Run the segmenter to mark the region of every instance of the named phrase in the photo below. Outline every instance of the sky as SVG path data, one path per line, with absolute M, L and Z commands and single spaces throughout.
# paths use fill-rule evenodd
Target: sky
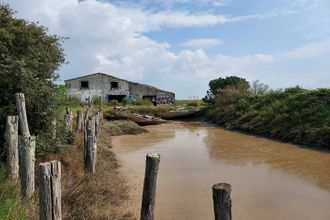
M 149 84 L 166 90 L 175 92 L 178 99 L 186 99 L 193 97 L 204 98 L 210 80 L 233 75 L 245 78 L 249 81 L 259 80 L 274 89 L 285 88 L 298 85 L 310 89 L 325 87 L 330 87 L 330 0 L 278 0 L 274 1 L 256 0 L 151 0 L 111 0 L 3 0 L 18 12 L 15 17 L 37 22 L 48 28 L 49 33 L 69 38 L 63 42 L 67 63 L 58 70 L 61 82 L 67 79 L 97 72 L 103 72 L 131 81 Z

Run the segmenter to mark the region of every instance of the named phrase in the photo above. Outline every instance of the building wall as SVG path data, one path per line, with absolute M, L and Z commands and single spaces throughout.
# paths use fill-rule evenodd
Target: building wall
M 68 80 L 66 81 L 67 91 L 67 97 L 77 97 L 83 101 L 87 101 L 88 97 L 101 96 L 104 101 L 108 101 L 108 95 L 122 95 L 129 96 L 129 89 L 128 82 L 124 80 L 101 74 L 94 74 L 89 76 L 81 77 L 76 79 Z M 81 81 L 88 81 L 89 87 L 88 89 L 81 89 Z M 118 82 L 118 88 L 111 88 L 111 82 Z
M 155 98 L 156 104 L 161 105 L 161 104 L 166 105 L 173 105 L 175 101 L 175 94 L 170 92 L 165 91 L 146 85 L 135 83 L 129 83 L 130 95 L 133 98 L 137 98 L 135 99 L 141 98 L 141 99 L 145 96 L 152 96 Z
M 101 96 L 104 101 L 108 101 L 108 95 L 115 95 L 126 96 L 135 99 L 142 99 L 148 97 L 148 98 L 152 97 L 157 104 L 161 104 L 170 105 L 174 104 L 175 98 L 175 94 L 173 93 L 161 90 L 154 87 L 142 84 L 130 82 L 128 81 L 119 79 L 105 74 L 99 73 L 85 76 L 70 80 L 66 80 L 67 94 L 68 97 L 76 97 L 85 102 L 89 97 Z M 81 81 L 88 81 L 88 89 L 81 88 Z M 111 82 L 118 82 L 118 88 L 111 88 Z

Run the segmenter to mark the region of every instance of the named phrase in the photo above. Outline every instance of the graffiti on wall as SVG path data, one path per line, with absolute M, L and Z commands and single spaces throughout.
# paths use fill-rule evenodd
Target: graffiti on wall
M 156 100 L 156 104 L 159 105 L 174 105 L 175 100 L 174 99 L 173 97 L 163 96 L 158 96 Z

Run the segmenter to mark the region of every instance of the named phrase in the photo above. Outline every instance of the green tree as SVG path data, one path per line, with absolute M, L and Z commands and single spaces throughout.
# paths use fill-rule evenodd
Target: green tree
M 207 103 L 214 103 L 215 97 L 217 95 L 221 94 L 224 89 L 229 86 L 238 86 L 241 88 L 248 90 L 249 86 L 249 82 L 242 78 L 234 76 L 228 76 L 230 77 L 223 78 L 219 77 L 218 79 L 211 80 L 209 83 L 209 91 L 208 89 L 207 94 L 203 99 L 203 101 Z
M 40 136 L 49 133 L 51 126 L 51 121 L 55 116 L 58 105 L 57 98 L 58 93 L 54 82 L 58 77 L 57 70 L 65 61 L 63 50 L 61 46 L 63 38 L 48 34 L 46 28 L 35 23 L 29 22 L 23 19 L 14 18 L 14 12 L 8 5 L 0 4 L 0 99 L 0 133 L 3 135 L 6 115 L 17 115 L 14 94 L 20 92 L 25 94 L 27 107 L 27 112 L 30 130 L 33 135 Z M 4 152 L 4 148 L 0 146 L 0 153 Z

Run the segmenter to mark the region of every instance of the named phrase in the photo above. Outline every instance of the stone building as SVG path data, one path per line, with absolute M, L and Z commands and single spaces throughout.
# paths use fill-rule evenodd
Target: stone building
M 89 97 L 101 96 L 103 101 L 109 101 L 113 100 L 122 101 L 126 97 L 130 99 L 144 99 L 149 100 L 158 105 L 164 104 L 165 105 L 173 105 L 175 101 L 175 95 L 174 93 L 162 90 L 155 87 L 144 84 L 136 83 L 114 77 L 114 76 L 102 73 L 96 73 L 92 74 L 70 79 L 65 80 L 67 91 L 67 97 L 76 97 L 82 100 L 82 101 L 86 101 Z

